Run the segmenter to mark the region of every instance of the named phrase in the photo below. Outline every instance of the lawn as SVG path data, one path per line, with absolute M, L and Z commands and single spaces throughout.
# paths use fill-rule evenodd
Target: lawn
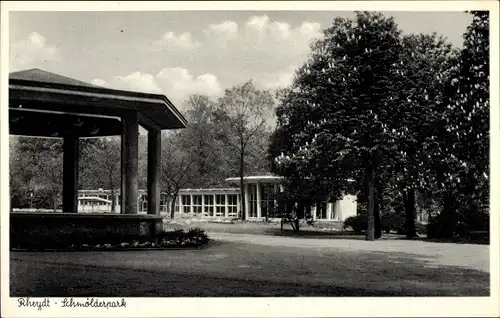
M 399 240 L 385 240 L 374 242 L 350 239 L 343 240 L 226 233 L 208 232 L 215 242 L 207 248 L 200 250 L 111 252 L 10 252 L 11 296 L 221 296 L 455 296 L 489 296 L 489 258 L 488 246 L 460 244 L 449 244 Z
M 222 233 L 245 234 L 287 236 L 302 236 L 307 237 L 330 236 L 338 236 L 363 237 L 360 235 L 354 235 L 348 232 L 341 231 L 342 225 L 339 221 L 334 224 L 331 222 L 317 222 L 312 225 L 303 224 L 298 233 L 293 232 L 291 226 L 287 224 L 284 225 L 284 231 L 281 233 L 280 222 L 249 222 L 233 221 L 236 223 L 205 222 L 191 221 L 182 221 L 174 224 L 168 223 L 164 224 L 164 228 L 171 229 L 181 228 L 187 230 L 193 228 L 198 227 L 208 232 Z

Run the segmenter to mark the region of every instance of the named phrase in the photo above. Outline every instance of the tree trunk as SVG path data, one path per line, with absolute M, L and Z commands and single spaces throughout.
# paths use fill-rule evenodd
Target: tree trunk
M 176 192 L 173 196 L 172 202 L 171 203 L 170 212 L 170 216 L 172 220 L 175 218 L 175 208 L 177 196 L 178 196 Z
M 58 195 L 57 194 L 53 194 L 53 212 L 57 212 L 58 199 Z
M 299 232 L 300 228 L 300 220 L 297 216 L 294 221 L 295 227 L 294 225 L 294 230 L 295 232 Z
M 239 171 L 240 175 L 240 183 L 241 203 L 241 212 L 242 210 L 241 216 L 242 220 L 246 220 L 246 209 L 245 198 L 244 179 L 244 154 L 240 152 L 240 167 Z
M 424 201 L 423 198 L 423 194 L 419 189 L 415 189 L 415 198 L 416 196 L 415 203 L 415 211 L 416 221 L 420 222 L 423 221 L 423 205 Z
M 376 239 L 381 238 L 382 235 L 381 230 L 381 225 L 380 206 L 380 200 L 378 195 L 375 195 L 374 200 L 374 235 Z
M 108 181 L 109 187 L 111 190 L 111 211 L 113 214 L 115 211 L 115 196 L 113 180 L 112 176 L 113 170 L 110 169 L 109 171 L 108 178 L 109 178 Z
M 366 240 L 373 241 L 375 240 L 375 231 L 374 208 L 374 174 L 373 170 L 370 169 L 367 174 L 368 199 L 368 205 L 367 218 L 368 222 L 367 223 Z
M 374 217 L 375 237 L 376 239 L 381 238 L 382 234 L 381 221 L 381 214 L 382 192 L 382 186 L 380 178 L 376 179 L 374 198 Z
M 454 195 L 449 191 L 447 191 L 444 197 L 443 208 L 442 215 L 440 215 L 441 221 L 440 220 L 442 232 L 440 235 L 442 238 L 453 239 L 455 233 L 457 221 L 456 215 L 456 201 Z
M 114 187 L 112 187 L 111 190 L 111 212 L 114 213 L 115 213 L 116 207 L 115 194 Z
M 415 190 L 416 189 L 412 188 L 406 191 L 403 191 L 403 197 L 405 209 L 405 221 L 406 233 L 406 237 L 410 239 L 417 237 L 416 231 L 415 220 Z

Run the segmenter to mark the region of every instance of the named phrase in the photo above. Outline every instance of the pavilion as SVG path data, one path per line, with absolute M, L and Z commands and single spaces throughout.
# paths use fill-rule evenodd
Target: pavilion
M 114 218 L 145 220 L 162 220 L 159 212 L 160 201 L 161 130 L 186 128 L 187 121 L 166 96 L 162 95 L 109 89 L 38 69 L 25 70 L 9 74 L 9 134 L 23 136 L 63 138 L 63 180 L 62 213 L 52 213 L 67 219 L 81 219 L 77 215 L 79 144 L 79 138 L 114 136 L 121 135 L 121 194 L 121 215 L 112 215 L 78 214 L 85 218 L 100 217 L 105 219 Z M 137 215 L 138 181 L 138 147 L 139 125 L 148 131 L 147 185 L 148 215 Z M 11 212 L 11 225 L 17 214 Z M 47 217 L 51 213 L 43 213 Z

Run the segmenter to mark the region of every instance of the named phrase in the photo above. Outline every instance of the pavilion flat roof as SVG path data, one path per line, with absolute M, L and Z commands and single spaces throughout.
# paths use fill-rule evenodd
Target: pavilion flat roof
M 71 121 L 70 115 L 91 115 L 103 117 L 100 125 L 107 134 L 116 133 L 115 130 L 110 129 L 106 131 L 105 127 L 110 127 L 110 117 L 119 118 L 121 114 L 131 111 L 135 111 L 139 113 L 142 125 L 164 129 L 177 129 L 186 127 L 187 121 L 179 111 L 165 95 L 135 92 L 105 88 L 68 77 L 38 69 L 32 69 L 9 73 L 9 115 L 17 119 L 21 118 L 30 121 L 25 123 L 19 122 L 10 123 L 14 128 L 16 134 L 22 134 L 22 130 L 29 130 L 32 119 L 28 120 L 27 110 L 40 113 L 63 115 L 58 122 L 62 123 Z
M 103 88 L 100 86 L 88 83 L 75 79 L 46 71 L 36 68 L 31 69 L 13 72 L 9 73 L 9 80 L 18 80 L 38 82 L 47 83 L 59 84 L 63 85 L 84 87 L 93 88 Z

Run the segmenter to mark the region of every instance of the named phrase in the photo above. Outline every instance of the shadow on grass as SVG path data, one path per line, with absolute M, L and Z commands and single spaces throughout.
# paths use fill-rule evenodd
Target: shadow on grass
M 207 267 L 216 266 L 227 269 L 219 273 L 199 268 L 191 269 L 180 272 L 166 265 L 162 268 L 153 269 L 146 266 L 131 268 L 125 263 L 96 265 L 75 264 L 63 261 L 41 261 L 37 258 L 11 257 L 10 264 L 10 297 L 146 297 L 211 297 L 322 296 L 489 296 L 489 273 L 462 267 L 436 264 L 433 258 L 429 256 L 401 253 L 367 252 L 326 253 L 314 257 L 311 251 L 305 256 L 278 254 L 279 248 L 271 248 L 265 247 L 249 252 L 244 245 L 219 243 L 218 252 L 223 248 L 230 251 L 234 254 L 232 258 L 221 263 L 207 264 Z M 253 272 L 238 271 L 238 265 L 242 262 L 255 262 L 258 266 Z M 130 256 L 139 262 L 141 254 Z
M 294 237 L 303 238 L 326 239 L 338 239 L 361 240 L 365 240 L 365 234 L 359 234 L 349 231 L 330 232 L 326 231 L 320 231 L 308 230 L 296 232 L 292 230 L 287 229 L 282 232 L 278 229 L 269 229 L 263 232 L 264 234 L 276 236 Z M 377 240 L 394 240 L 417 241 L 436 243 L 465 244 L 490 245 L 489 240 L 481 239 L 430 239 L 424 236 L 409 239 L 403 234 L 384 234 Z
M 187 225 L 172 225 L 171 228 L 180 228 L 187 229 L 195 227 L 199 227 L 208 232 L 215 232 L 235 234 L 242 234 L 265 235 L 304 238 L 327 239 L 338 239 L 361 240 L 365 240 L 365 234 L 346 230 L 332 231 L 319 230 L 318 228 L 310 226 L 305 226 L 298 232 L 294 232 L 287 224 L 282 232 L 278 223 L 237 223 L 233 224 L 211 223 L 195 223 Z M 472 240 L 457 240 L 435 239 L 429 239 L 424 235 L 417 238 L 409 239 L 403 234 L 383 233 L 380 240 L 410 240 L 437 243 L 466 244 L 488 245 L 489 241 L 484 239 Z
M 402 239 L 408 240 L 412 240 L 428 242 L 435 243 L 443 243 L 464 244 L 471 244 L 484 245 L 488 245 L 490 244 L 489 240 L 481 239 L 470 240 L 466 239 L 455 239 L 457 240 L 449 239 L 430 239 L 425 237 L 421 237 L 412 239 L 407 239 L 406 237 L 402 237 Z
M 296 232 L 290 229 L 284 229 L 282 232 L 279 228 L 277 229 L 272 228 L 266 229 L 263 232 L 264 235 L 280 236 L 289 237 L 307 238 L 322 239 L 354 239 L 363 240 L 365 239 L 365 235 L 347 231 L 340 231 L 336 232 L 330 231 L 321 231 L 309 229 Z

